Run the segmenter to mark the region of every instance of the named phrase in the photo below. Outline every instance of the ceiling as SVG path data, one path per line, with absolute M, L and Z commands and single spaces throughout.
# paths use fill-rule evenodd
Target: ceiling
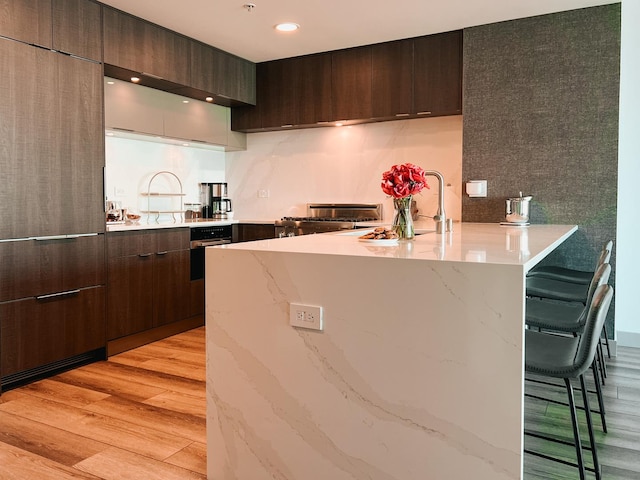
M 258 62 L 430 34 L 501 21 L 618 2 L 603 0 L 364 0 L 180 0 L 99 0 L 104 3 L 252 61 Z M 301 27 L 297 32 L 285 34 L 276 32 L 273 25 L 286 21 L 298 23 Z M 243 6 L 252 2 L 255 6 L 250 12 Z

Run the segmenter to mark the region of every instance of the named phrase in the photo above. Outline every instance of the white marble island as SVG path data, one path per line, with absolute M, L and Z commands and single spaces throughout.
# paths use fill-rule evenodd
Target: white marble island
M 208 478 L 249 480 L 272 479 L 305 480 L 519 479 L 522 475 L 523 343 L 524 279 L 526 272 L 574 232 L 575 226 L 502 227 L 494 224 L 457 224 L 453 233 L 442 236 L 431 232 L 391 247 L 358 242 L 356 235 L 328 234 L 270 240 L 207 249 L 206 267 L 207 389 L 207 446 Z M 289 303 L 323 306 L 324 331 L 295 328 L 289 325 Z

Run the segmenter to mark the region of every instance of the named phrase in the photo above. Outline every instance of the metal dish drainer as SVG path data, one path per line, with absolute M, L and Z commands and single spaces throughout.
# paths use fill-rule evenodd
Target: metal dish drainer
M 147 210 L 143 210 L 141 213 L 147 214 L 147 219 L 149 223 L 151 220 L 151 216 L 155 214 L 155 221 L 159 222 L 161 214 L 171 214 L 174 223 L 180 220 L 184 220 L 183 198 L 185 195 L 183 191 L 182 183 L 177 175 L 169 171 L 160 171 L 153 175 L 149 181 L 147 191 L 140 194 L 147 197 Z M 175 191 L 163 192 L 152 190 L 152 185 L 158 176 L 168 176 L 176 181 L 179 187 L 179 192 Z M 151 209 L 151 202 L 153 198 L 159 198 L 162 197 L 176 197 L 180 199 L 180 207 L 178 211 L 174 208 L 166 209 Z M 176 214 L 180 215 L 177 220 Z

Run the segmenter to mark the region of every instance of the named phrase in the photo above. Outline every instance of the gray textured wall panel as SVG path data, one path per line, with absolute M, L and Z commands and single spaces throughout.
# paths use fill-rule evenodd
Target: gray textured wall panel
M 579 232 L 548 259 L 547 263 L 560 263 L 574 268 L 591 269 L 602 244 L 609 238 L 615 239 L 617 183 L 617 158 L 620 45 L 620 4 L 614 4 L 469 28 L 464 31 L 463 144 L 463 180 L 488 179 L 488 197 L 484 199 L 463 198 L 463 222 L 498 222 L 504 220 L 505 199 L 521 192 L 534 196 L 531 206 L 531 223 L 579 224 Z

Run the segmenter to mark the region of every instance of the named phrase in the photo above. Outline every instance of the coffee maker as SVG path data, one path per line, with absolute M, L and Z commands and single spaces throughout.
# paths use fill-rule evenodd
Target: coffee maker
M 231 200 L 228 196 L 228 188 L 227 183 L 200 183 L 200 194 L 202 206 L 202 217 L 212 219 L 227 219 L 231 216 L 232 208 Z

